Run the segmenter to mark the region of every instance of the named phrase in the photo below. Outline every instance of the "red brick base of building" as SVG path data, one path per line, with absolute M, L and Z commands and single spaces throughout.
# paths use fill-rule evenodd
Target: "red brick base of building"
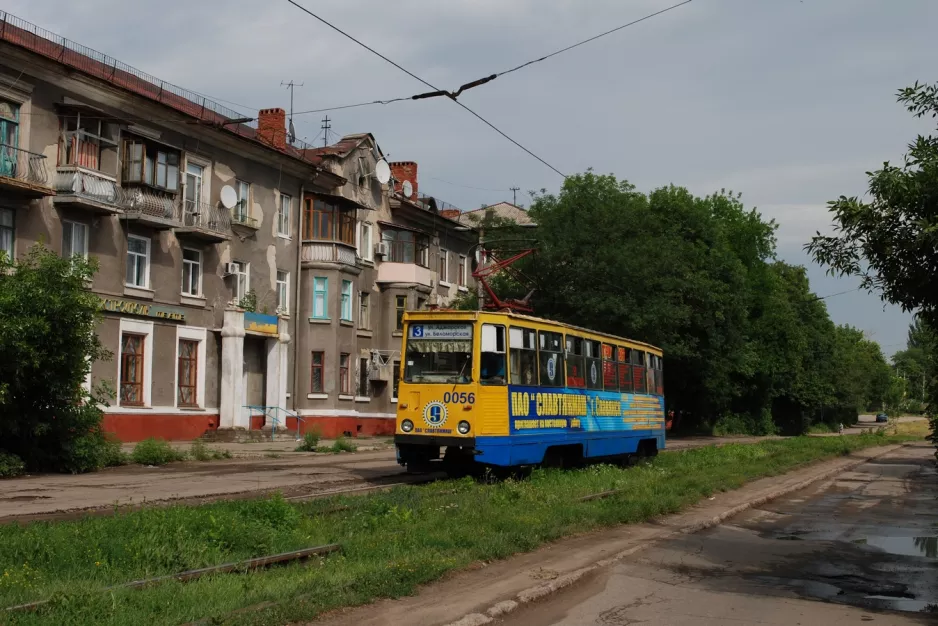
M 301 435 L 311 431 L 318 431 L 323 438 L 333 439 L 342 435 L 351 437 L 362 436 L 394 435 L 397 421 L 393 417 L 383 418 L 330 417 L 303 416 L 299 426 Z M 297 418 L 287 417 L 287 429 L 295 431 L 297 427 Z
M 128 414 L 106 413 L 102 423 L 102 429 L 123 442 L 137 442 L 151 437 L 169 440 L 192 440 L 197 439 L 207 432 L 217 430 L 219 421 L 219 415 L 198 413 L 188 414 Z

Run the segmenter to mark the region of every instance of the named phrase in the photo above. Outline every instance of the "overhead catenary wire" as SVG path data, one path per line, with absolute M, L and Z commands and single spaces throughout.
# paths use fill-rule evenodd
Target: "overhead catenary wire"
M 287 0 L 288 2 L 322 23 L 371 52 L 402 71 L 440 94 L 444 93 L 435 86 L 400 65 L 329 22 L 293 0 Z M 449 94 L 451 100 L 480 120 L 515 145 L 561 176 L 566 178 L 565 174 L 542 158 L 502 131 L 493 124 Z M 418 100 L 419 95 L 412 98 Z

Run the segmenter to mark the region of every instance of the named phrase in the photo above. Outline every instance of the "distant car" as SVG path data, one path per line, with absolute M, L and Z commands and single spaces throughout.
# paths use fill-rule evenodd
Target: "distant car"
M 883 413 L 880 413 L 876 415 L 876 422 L 879 423 L 884 423 L 888 422 L 888 418 L 887 414 Z

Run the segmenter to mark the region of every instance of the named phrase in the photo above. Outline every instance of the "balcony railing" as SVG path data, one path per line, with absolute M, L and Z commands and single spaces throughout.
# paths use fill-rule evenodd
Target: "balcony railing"
M 182 224 L 181 231 L 212 240 L 223 240 L 229 238 L 231 222 L 229 211 L 211 204 L 189 200 L 183 200 L 180 207 L 182 212 L 179 218 Z
M 53 186 L 57 194 L 56 203 L 71 203 L 81 205 L 87 208 L 107 213 L 121 213 L 124 208 L 129 205 L 132 195 L 118 185 L 115 180 L 99 173 L 74 166 L 59 166 L 56 171 Z
M 302 261 L 305 263 L 337 263 L 352 266 L 356 265 L 356 252 L 354 247 L 345 244 L 326 241 L 304 241 L 302 245 Z
M 53 195 L 47 168 L 45 155 L 34 153 L 6 144 L 0 143 L 0 182 L 27 191 L 40 192 L 45 189 L 50 193 L 41 195 Z
M 242 201 L 232 209 L 233 212 L 230 219 L 233 226 L 241 226 L 255 230 L 259 228 L 259 224 L 257 219 L 249 216 L 247 208 L 241 204 L 245 201 Z
M 127 202 L 124 211 L 125 219 L 136 219 L 155 227 L 172 228 L 180 226 L 176 215 L 176 211 L 173 195 L 162 195 L 135 188 L 128 188 L 123 190 L 127 197 Z

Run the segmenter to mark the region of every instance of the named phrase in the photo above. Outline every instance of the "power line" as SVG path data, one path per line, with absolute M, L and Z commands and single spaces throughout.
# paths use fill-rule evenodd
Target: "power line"
M 430 88 L 434 90 L 435 94 L 422 94 L 411 98 L 416 100 L 420 97 L 430 97 L 447 93 L 441 91 L 436 87 L 400 65 L 332 24 L 299 4 L 294 0 L 286 0 L 291 4 L 346 37 Z M 530 150 L 509 136 L 483 117 L 456 99 L 455 95 L 449 93 L 450 99 L 518 147 L 564 178 L 566 175 Z M 473 84 L 480 84 L 487 81 L 483 79 Z M 464 85 L 465 89 L 469 85 Z
M 510 191 L 507 189 L 500 189 L 484 188 L 473 186 L 465 185 L 438 178 L 430 176 L 428 178 L 447 184 L 458 187 L 477 190 L 481 191 L 500 192 L 505 192 Z
M 690 3 L 693 0 L 686 0 L 684 1 L 609 30 L 541 57 L 527 62 L 507 70 L 495 74 L 495 78 L 501 76 L 511 73 L 561 54 L 568 51 L 596 40 L 629 27 L 680 7 Z
M 811 301 L 816 301 L 823 300 L 834 297 L 851 293 L 861 290 L 862 286 L 856 288 L 823 296 L 815 296 Z

